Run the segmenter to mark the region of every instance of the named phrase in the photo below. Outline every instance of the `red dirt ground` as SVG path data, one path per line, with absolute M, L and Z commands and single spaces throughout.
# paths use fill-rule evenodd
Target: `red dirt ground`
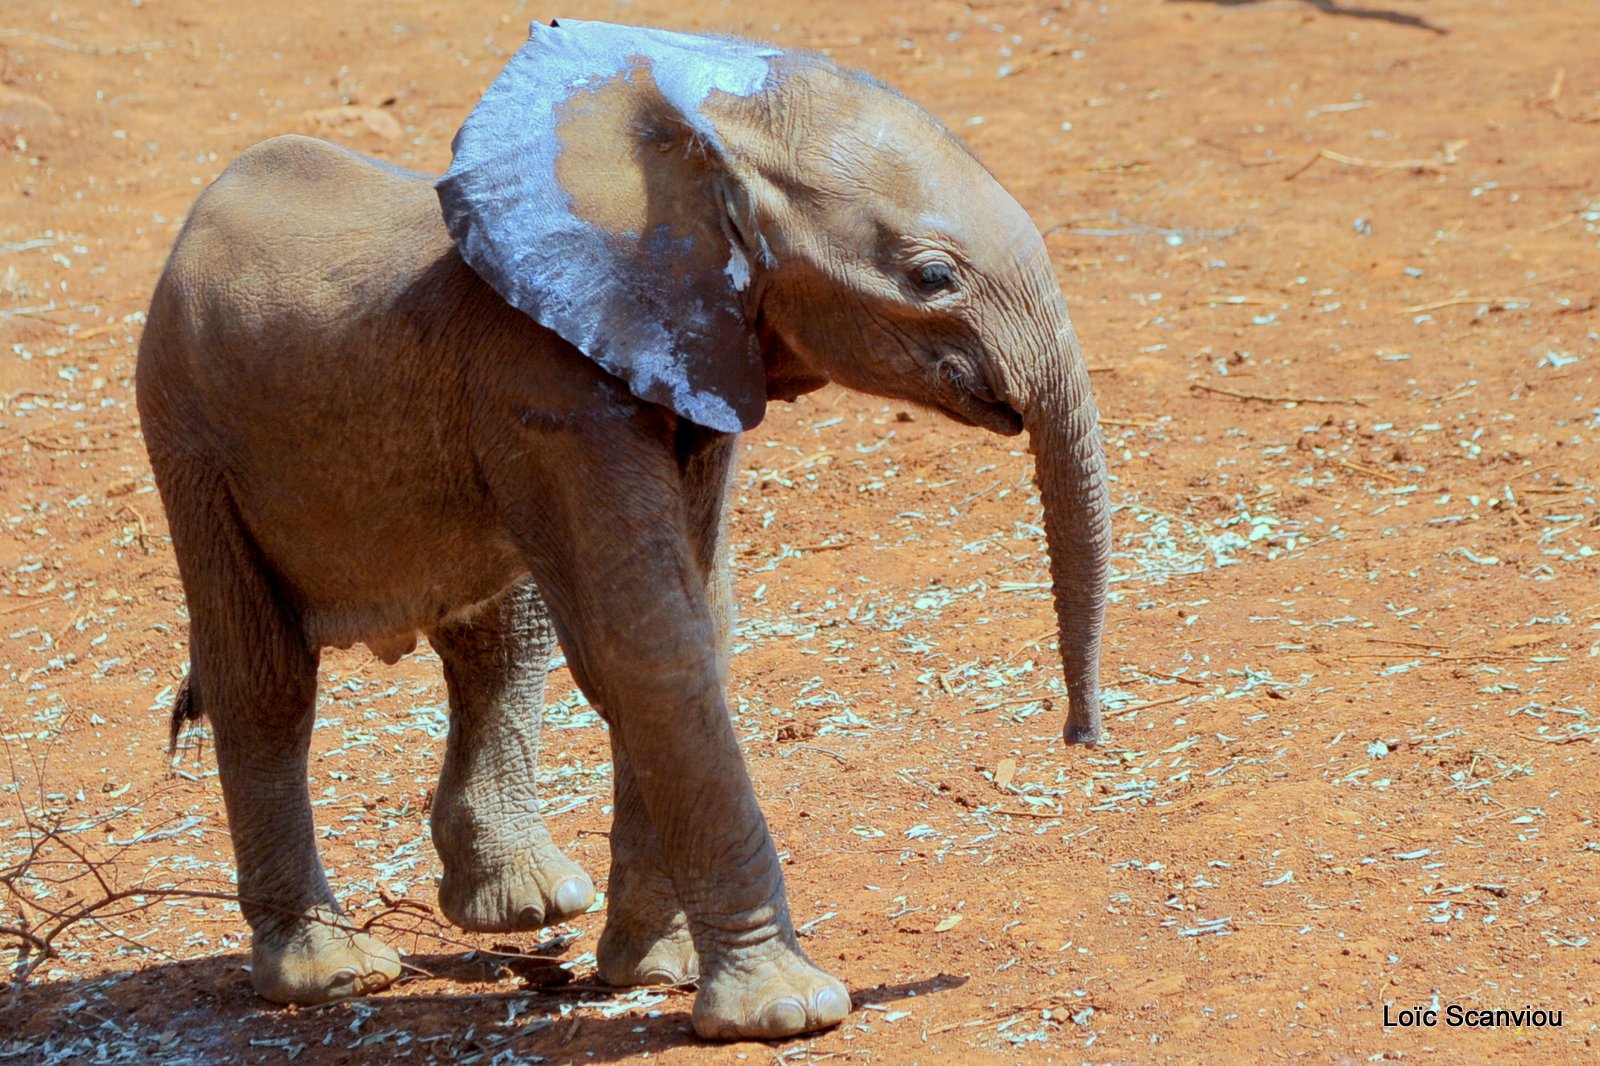
M 0 25 L 0 718 L 14 777 L 0 810 L 0 925 L 52 929 L 49 914 L 145 889 L 68 927 L 21 989 L 0 996 L 0 1061 L 521 1061 L 1168 1061 L 1589 1059 L 1596 1034 L 1600 777 L 1593 747 L 1600 658 L 1600 513 L 1594 482 L 1600 432 L 1600 9 L 1591 0 L 955 2 L 443 4 L 11 1 Z M 1115 707 L 1105 748 L 1066 750 L 1037 497 L 1016 444 L 834 389 L 777 410 L 749 438 L 734 531 L 744 620 L 731 697 L 810 953 L 850 984 L 859 1008 L 839 1030 L 774 1045 L 705 1046 L 690 1036 L 685 995 L 537 990 L 557 978 L 588 984 L 601 914 L 573 923 L 570 944 L 501 937 L 523 952 L 560 954 L 570 971 L 467 952 L 430 919 L 437 873 L 424 816 L 445 725 L 438 663 L 420 653 L 393 669 L 355 652 L 327 657 L 312 780 L 329 874 L 358 917 L 393 927 L 419 972 L 388 993 L 316 1010 L 277 1010 L 250 995 L 236 907 L 159 888 L 228 892 L 232 859 L 204 736 L 168 766 L 165 711 L 187 658 L 181 588 L 134 416 L 131 378 L 142 307 L 194 195 L 248 144 L 284 131 L 314 132 L 406 166 L 442 169 L 453 130 L 535 18 L 565 15 L 758 35 L 870 70 L 926 103 L 969 141 L 1044 228 L 1093 367 L 1109 444 L 1119 550 L 1104 681 Z M 545 760 L 555 835 L 602 880 L 610 776 L 605 734 L 559 670 Z M 1561 1010 L 1561 1028 L 1385 1028 L 1383 1011 L 1428 1005 Z M 33 825 L 61 827 L 35 853 Z

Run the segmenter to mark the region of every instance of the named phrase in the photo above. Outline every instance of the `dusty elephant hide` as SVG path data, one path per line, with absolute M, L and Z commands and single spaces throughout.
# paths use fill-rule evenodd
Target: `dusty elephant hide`
M 595 886 L 550 840 L 533 790 L 544 674 L 558 639 L 580 686 L 611 723 L 616 795 L 608 917 L 597 955 L 602 976 L 616 985 L 699 980 L 693 1024 L 704 1037 L 777 1037 L 836 1024 L 850 1009 L 845 987 L 809 962 L 793 934 L 777 854 L 749 784 L 723 698 L 730 603 L 725 517 L 738 431 L 756 423 L 769 399 L 789 399 L 829 382 L 922 405 L 995 433 L 1028 432 L 1037 459 L 1069 697 L 1068 741 L 1095 742 L 1100 729 L 1097 677 L 1110 541 L 1105 476 L 1087 373 L 1041 238 L 1026 214 L 955 138 L 903 96 L 821 58 L 741 42 L 581 22 L 536 29 L 462 129 L 452 171 L 437 183 L 305 137 L 281 137 L 245 152 L 197 202 L 155 292 L 138 362 L 138 405 L 190 607 L 192 663 L 177 715 L 211 717 L 259 993 L 277 1002 L 314 1003 L 384 987 L 400 972 L 394 949 L 344 925 L 318 859 L 305 774 L 320 648 L 364 642 L 394 660 L 425 634 L 443 660 L 453 719 L 432 819 L 445 915 L 468 930 L 529 930 L 585 910 Z

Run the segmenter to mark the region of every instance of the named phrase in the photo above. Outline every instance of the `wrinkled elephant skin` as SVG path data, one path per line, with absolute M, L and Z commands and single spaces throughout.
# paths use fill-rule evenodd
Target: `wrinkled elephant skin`
M 778 857 L 749 783 L 723 697 L 731 604 L 725 519 L 739 432 L 759 423 L 769 399 L 791 399 L 828 382 L 928 407 L 999 434 L 1029 433 L 1041 487 L 1070 703 L 1066 739 L 1094 743 L 1100 734 L 1097 676 L 1110 544 L 1105 475 L 1086 370 L 1040 235 L 1025 213 L 953 136 L 903 96 L 823 59 L 741 41 L 568 22 L 535 30 L 465 124 L 444 179 L 407 173 L 313 139 L 283 136 L 246 151 L 198 200 L 156 289 L 138 359 L 138 404 L 191 612 L 191 670 L 173 721 L 210 716 L 259 993 L 276 1002 L 310 1004 L 382 988 L 400 973 L 394 949 L 345 925 L 318 859 L 306 773 L 320 648 L 365 643 L 393 662 L 425 635 L 442 658 L 453 716 L 431 824 L 443 865 L 442 911 L 466 930 L 527 931 L 585 911 L 595 885 L 550 839 L 534 791 L 545 670 L 559 641 L 582 689 L 612 725 L 616 793 L 609 909 L 598 952 L 601 976 L 617 984 L 699 981 L 692 1022 L 705 1038 L 778 1037 L 836 1025 L 851 1009 L 846 988 L 804 956 L 790 921 Z

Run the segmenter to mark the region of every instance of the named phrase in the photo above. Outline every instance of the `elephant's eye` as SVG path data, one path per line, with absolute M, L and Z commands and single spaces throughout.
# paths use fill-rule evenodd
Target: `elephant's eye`
M 952 267 L 946 262 L 936 261 L 923 264 L 912 271 L 912 278 L 919 291 L 926 295 L 934 295 L 952 289 L 956 283 Z

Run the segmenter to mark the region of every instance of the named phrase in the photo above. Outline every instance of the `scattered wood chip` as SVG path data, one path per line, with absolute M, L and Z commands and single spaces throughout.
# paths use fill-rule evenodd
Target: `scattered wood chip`
M 385 140 L 394 140 L 403 136 L 404 130 L 401 124 L 391 113 L 379 107 L 348 105 L 306 112 L 303 117 L 313 125 L 325 131 L 344 133 L 367 131 Z
M 1559 635 L 1555 632 L 1525 632 L 1511 634 L 1500 638 L 1492 642 L 1491 647 L 1500 651 L 1507 651 L 1543 643 Z

